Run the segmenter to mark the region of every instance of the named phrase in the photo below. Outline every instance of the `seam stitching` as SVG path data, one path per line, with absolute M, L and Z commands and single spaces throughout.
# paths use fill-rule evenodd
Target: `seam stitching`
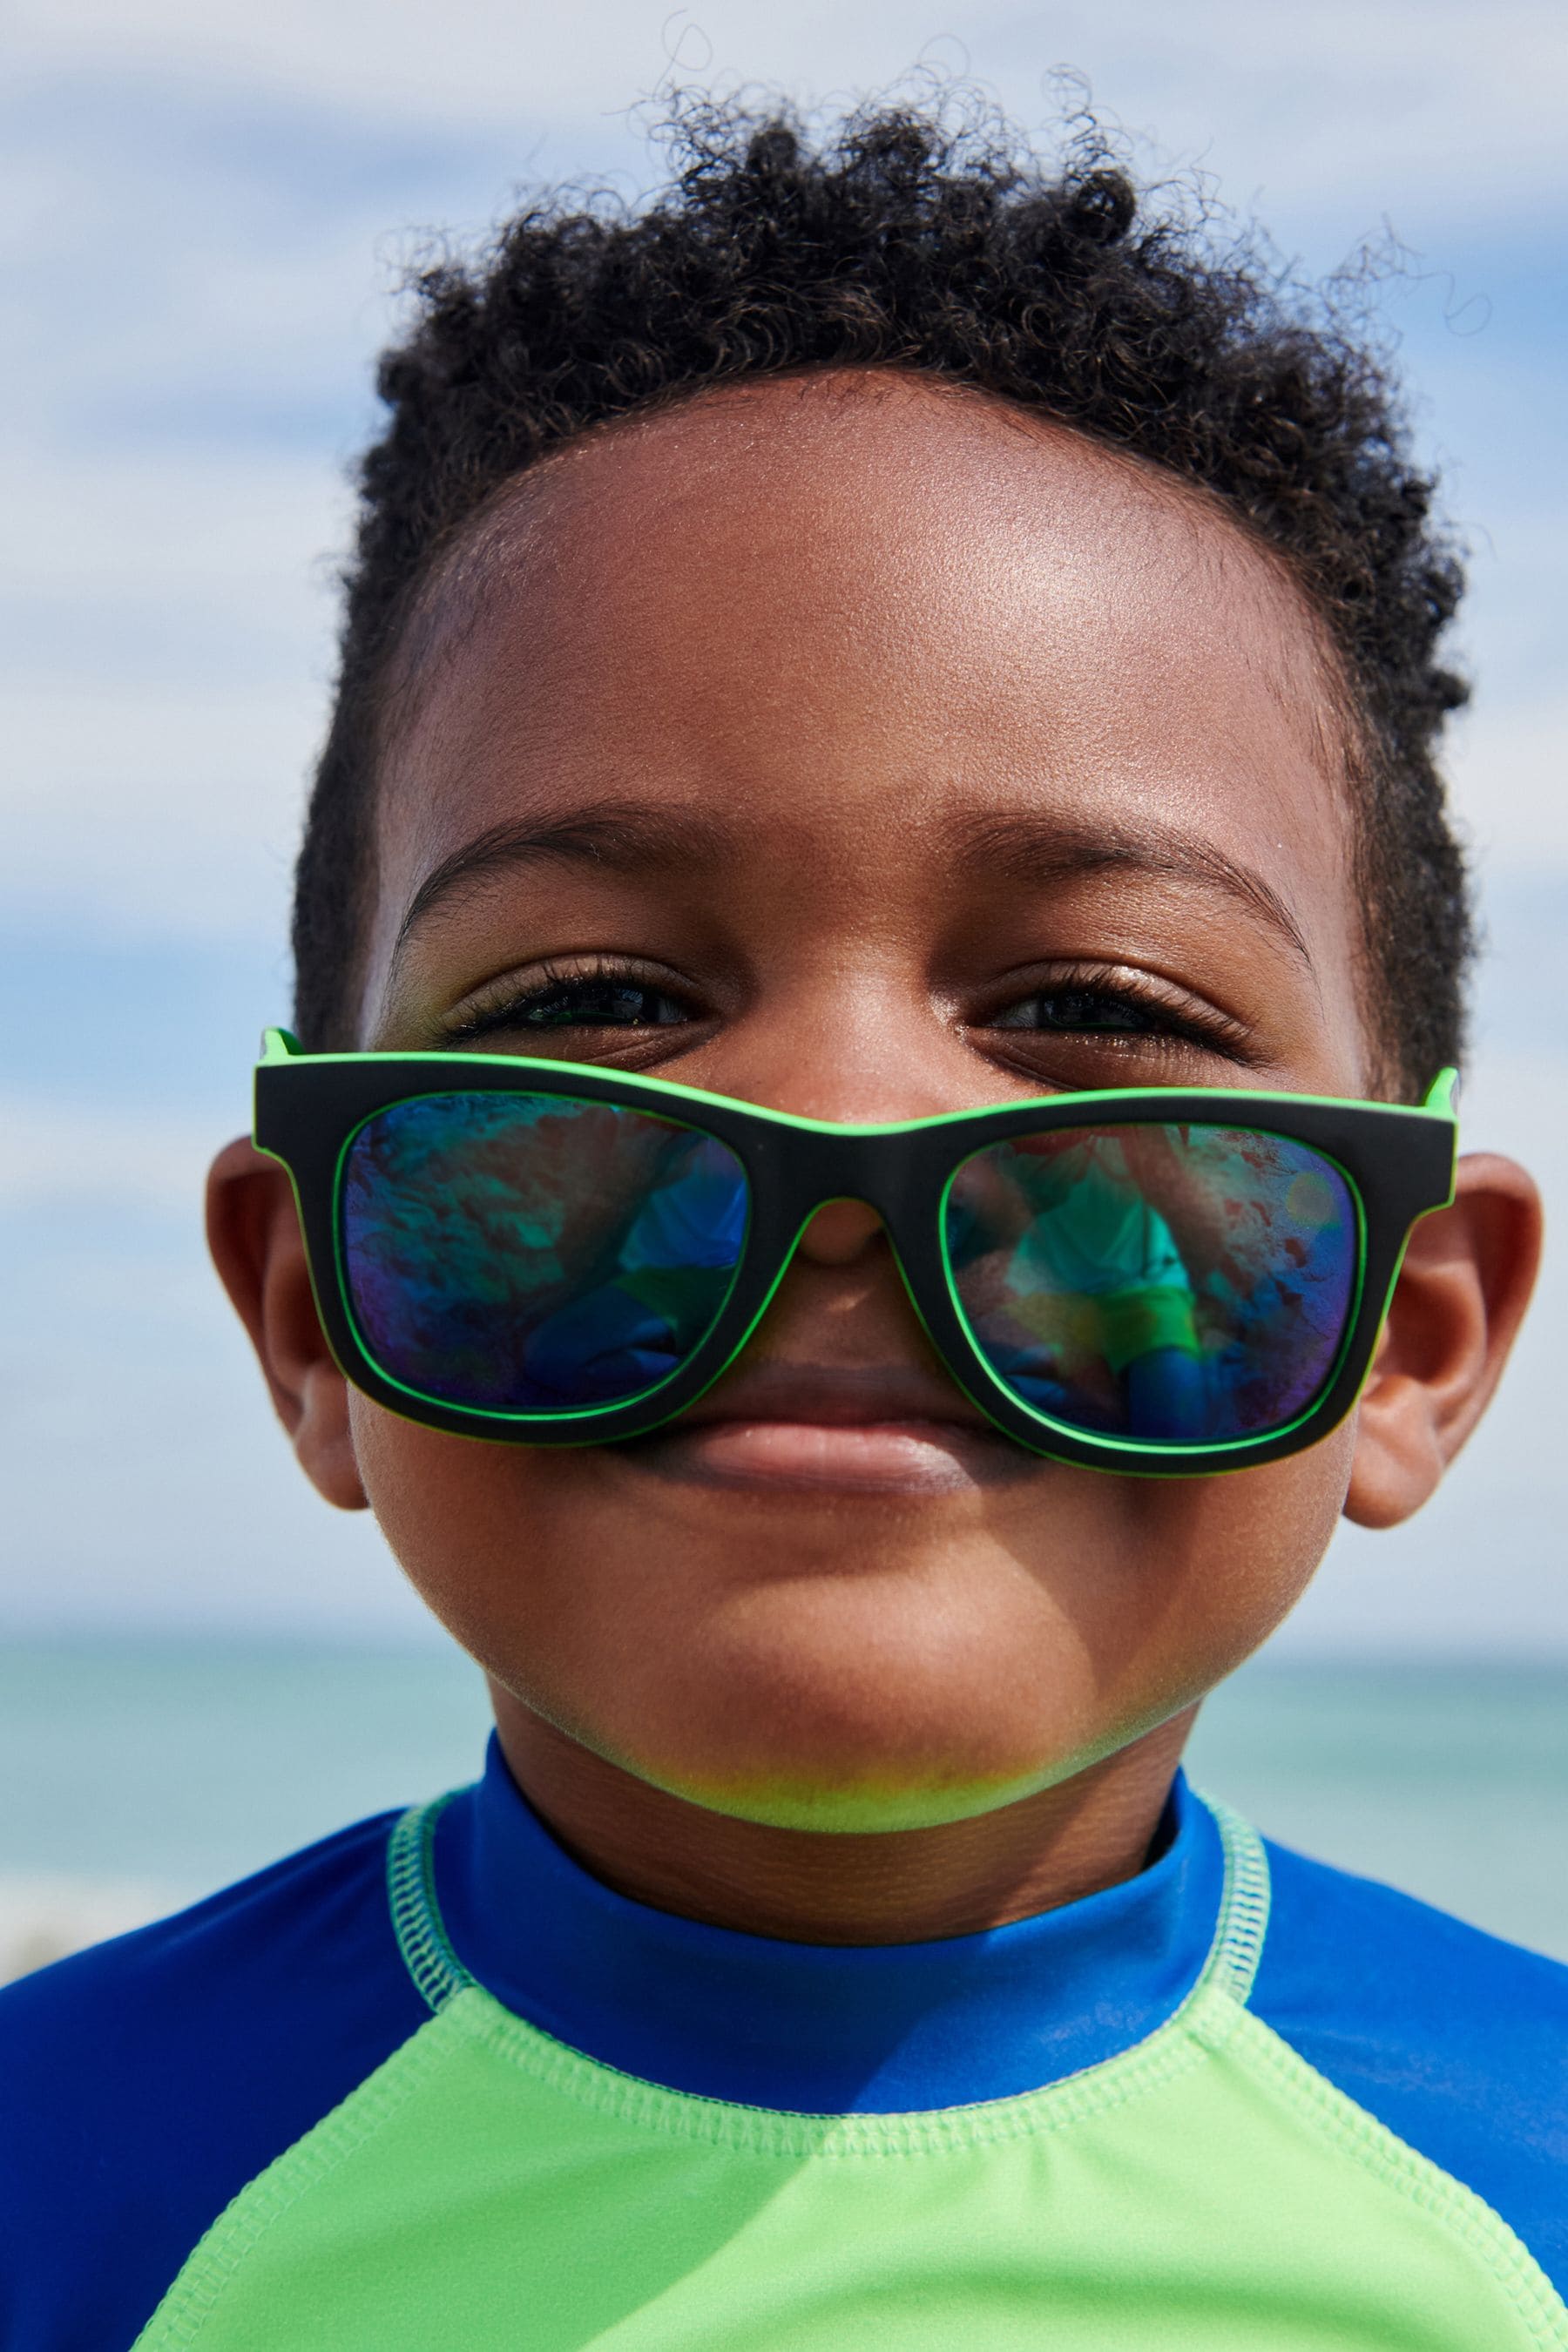
M 517 2018 L 479 1986 L 476 2004 L 464 2004 L 462 2029 L 545 2089 L 605 2116 L 666 2137 L 706 2144 L 749 2155 L 789 2158 L 899 2158 L 978 2148 L 1040 2136 L 1107 2113 L 1193 2069 L 1226 2039 L 1226 2019 L 1192 2014 L 1167 2021 L 1140 2045 L 1076 2076 L 1009 2098 L 952 2108 L 896 2113 L 804 2113 L 749 2106 L 677 2091 L 623 2074 L 560 2043 Z M 1226 1995 L 1210 1990 L 1204 2000 L 1238 2015 Z
M 404 1814 L 389 1844 L 389 1878 L 399 1946 L 422 1995 L 439 2013 L 463 1990 L 473 1990 L 479 2000 L 464 2006 L 463 2027 L 543 2086 L 596 2112 L 668 2136 L 766 2155 L 901 2156 L 996 2144 L 1067 2127 L 1154 2089 L 1222 2048 L 1243 2013 L 1266 1930 L 1269 1895 L 1267 1857 L 1258 1833 L 1228 1808 L 1200 1798 L 1216 1822 L 1224 1853 L 1224 1879 L 1211 1948 L 1197 1979 L 1173 2014 L 1137 2044 L 1070 2076 L 1008 2098 L 908 2113 L 814 2116 L 721 2101 L 679 2091 L 626 2074 L 573 2048 L 505 2009 L 463 1966 L 447 1939 L 434 1885 L 434 1838 L 439 1816 L 458 1790 Z
M 317 2188 L 389 2122 L 446 2057 L 450 2032 L 440 2016 L 420 2027 L 373 2074 L 241 2189 L 200 2238 L 132 2352 L 181 2352 L 195 2344 L 234 2276 L 267 2234 L 304 2196 Z
M 435 1885 L 434 1869 L 435 1834 L 441 1815 L 460 1791 L 453 1790 L 431 1801 L 409 1808 L 399 1818 L 389 1836 L 386 1861 L 387 1888 L 394 1928 L 402 1957 L 417 1990 L 432 2011 L 438 2013 L 458 1993 L 474 1981 L 457 1958 L 445 1931 Z
M 1311 2065 L 1276 2030 L 1249 2011 L 1243 2019 L 1238 2057 L 1271 2072 L 1289 2103 L 1305 2121 L 1352 2156 L 1368 2171 L 1443 2224 L 1469 2251 L 1481 2258 L 1542 2352 L 1563 2352 L 1568 2346 L 1568 2308 L 1526 2246 L 1495 2209 L 1468 2186 L 1420 2152 Z
M 1199 1798 L 1219 1827 L 1225 1856 L 1225 1880 L 1220 1906 L 1221 1927 L 1208 1967 L 1243 2009 L 1249 2001 L 1260 1961 L 1271 1911 L 1271 1880 L 1266 1849 L 1256 1830 L 1225 1802 L 1202 1794 Z

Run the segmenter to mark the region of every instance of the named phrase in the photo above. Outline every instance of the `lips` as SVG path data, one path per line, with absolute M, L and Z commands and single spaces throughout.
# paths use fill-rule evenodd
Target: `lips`
M 1026 1466 L 1028 1458 L 999 1434 L 952 1383 L 916 1367 L 852 1367 L 765 1361 L 738 1368 L 673 1423 L 622 1450 L 658 1475 L 756 1490 L 932 1496 L 991 1483 Z

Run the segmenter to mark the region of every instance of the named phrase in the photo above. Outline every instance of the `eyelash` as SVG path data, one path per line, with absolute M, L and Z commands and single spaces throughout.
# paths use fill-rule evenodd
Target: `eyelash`
M 1242 1025 L 1211 1007 L 1199 1008 L 1190 998 L 1149 977 L 1110 973 L 1091 966 L 1070 967 L 1009 1001 L 988 1018 L 972 1023 L 972 1027 L 1016 1035 L 1050 1036 L 1090 1035 L 1115 1045 L 1142 1039 L 1159 1045 L 1194 1047 L 1209 1053 L 1238 1055 L 1246 1039 Z M 1070 1007 L 1105 1007 L 1130 1017 L 1096 1022 L 1088 1018 L 1016 1020 L 1006 1015 L 1054 1003 Z
M 556 967 L 545 962 L 538 983 L 523 989 L 500 982 L 492 1002 L 480 1003 L 446 1033 L 448 1045 L 468 1045 L 494 1033 L 514 1029 L 549 1030 L 586 1026 L 645 1029 L 680 1026 L 692 1014 L 685 1008 L 675 1021 L 584 1017 L 581 998 L 596 994 L 602 999 L 639 996 L 679 1008 L 681 1001 L 674 992 L 640 976 L 624 965 L 607 959 L 583 965 Z M 549 1018 L 552 1006 L 565 1007 L 575 992 L 580 1003 L 563 1018 Z
M 1158 983 L 1087 967 L 1072 967 L 1002 1004 L 994 1013 L 968 1023 L 971 1031 L 1035 1038 L 1089 1036 L 1126 1051 L 1137 1041 L 1236 1055 L 1244 1041 L 1240 1025 L 1215 1011 L 1171 1002 Z M 583 965 L 542 965 L 539 982 L 524 989 L 500 982 L 489 1003 L 481 1002 L 447 1032 L 447 1044 L 471 1046 L 495 1033 L 520 1029 L 539 1032 L 585 1027 L 629 1030 L 673 1029 L 700 1021 L 700 1015 L 674 991 L 607 957 Z M 632 1013 L 626 999 L 652 1000 L 660 1009 L 651 1020 Z M 1055 1003 L 1077 1017 L 1040 1019 L 1038 1012 Z M 618 996 L 626 1009 L 620 1019 L 609 1008 Z M 604 1008 L 595 1014 L 583 1001 L 596 997 Z M 1035 1019 L 1008 1018 L 1033 1010 Z

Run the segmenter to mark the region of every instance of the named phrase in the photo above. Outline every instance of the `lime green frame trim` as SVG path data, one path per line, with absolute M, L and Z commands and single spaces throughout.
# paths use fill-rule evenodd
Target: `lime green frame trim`
M 750 1117 L 788 1129 L 834 1138 L 882 1137 L 926 1132 L 974 1118 L 976 1107 L 900 1120 L 858 1123 L 824 1121 L 639 1072 L 634 1075 L 637 1087 L 703 1108 L 744 1112 Z M 270 1026 L 263 1032 L 260 1068 L 287 1066 L 304 1060 L 314 1066 L 376 1066 L 416 1056 L 383 1052 L 308 1054 L 291 1032 Z M 584 1075 L 613 1077 L 626 1075 L 611 1067 L 532 1056 L 464 1052 L 441 1054 L 440 1060 L 459 1068 L 474 1064 L 571 1077 Z M 1376 1103 L 1378 1112 L 1414 1119 L 1436 1117 L 1458 1120 L 1456 1097 L 1460 1073 L 1447 1066 L 1436 1076 L 1420 1106 Z M 1247 1089 L 1181 1087 L 1172 1093 L 1208 1092 L 1218 1101 L 1280 1101 L 1331 1109 L 1342 1108 L 1350 1098 L 1304 1094 L 1281 1094 Z M 1098 1105 L 1145 1099 L 1153 1088 L 1129 1087 L 1094 1090 L 1091 1097 Z M 999 1110 L 1012 1106 L 1000 1103 L 977 1108 Z
M 1353 1291 L 1336 1355 L 1310 1402 L 1289 1422 L 1258 1435 L 1226 1441 L 1227 1448 L 1237 1454 L 1289 1435 L 1312 1419 L 1321 1396 L 1332 1389 L 1352 1345 L 1360 1317 L 1365 1286 L 1367 1256 L 1367 1216 L 1360 1189 L 1350 1171 L 1331 1153 L 1319 1151 L 1345 1183 L 1356 1221 L 1356 1271 Z M 1018 1410 L 1028 1412 L 1054 1434 L 1070 1434 L 1070 1427 L 1012 1394 L 992 1367 L 973 1332 L 950 1262 L 946 1208 L 951 1190 L 970 1161 L 965 1160 L 952 1171 L 942 1191 L 938 1217 L 938 1244 L 954 1310 L 967 1335 L 978 1368 Z M 1159 1443 L 1120 1436 L 1116 1442 L 1128 1455 L 1154 1454 L 1166 1462 L 1186 1454 L 1209 1454 L 1215 1448 L 1201 1442 L 1188 1446 L 1172 1440 Z M 1130 1475 L 1138 1475 L 1135 1459 L 1125 1465 Z M 976 1158 L 989 1147 L 982 1146 Z
M 347 1276 L 341 1225 L 333 1231 L 334 1265 L 344 1310 L 362 1351 L 377 1363 L 383 1380 L 416 1403 L 437 1402 L 381 1365 L 360 1328 Z M 471 1408 L 486 1419 L 511 1421 L 520 1426 L 542 1420 L 557 1425 L 575 1422 L 598 1422 L 603 1420 L 603 1407 L 557 1408 L 545 1414 L 497 1412 L 489 1409 Z M 696 1345 L 703 1346 L 727 1307 L 742 1266 L 751 1234 L 752 1206 L 748 1189 L 747 1228 L 724 1294 Z M 743 1337 L 713 1376 L 716 1381 L 748 1341 L 783 1278 L 800 1237 L 798 1233 L 763 1306 L 749 1322 Z M 346 1136 L 340 1150 L 333 1181 L 335 1191 L 340 1196 L 349 1154 L 363 1129 L 383 1114 L 371 1110 Z M 641 1407 L 672 1381 L 680 1380 L 683 1367 L 677 1366 L 643 1390 L 622 1401 L 628 1406 Z M 411 1094 L 400 1099 L 406 1103 L 440 1098 L 435 1094 Z M 510 1066 L 516 1066 L 515 1057 L 476 1057 L 489 1060 L 502 1059 Z M 558 1099 L 568 1102 L 585 1098 L 562 1095 Z M 596 1442 L 590 1434 L 582 1440 L 584 1444 Z M 670 1125 L 685 1126 L 685 1122 L 672 1119 Z M 688 1132 L 701 1133 L 702 1129 L 689 1128 Z M 572 1066 L 551 1065 L 555 1070 Z
M 725 1331 L 722 1350 L 705 1361 L 719 1328 L 729 1317 L 757 1234 L 756 1173 L 742 1139 L 759 1129 L 813 1142 L 820 1170 L 832 1168 L 831 1147 L 920 1140 L 954 1128 L 1044 1114 L 1059 1124 L 1068 1108 L 1094 1124 L 1114 1123 L 1121 1108 L 1140 1124 L 1166 1115 L 1186 1124 L 1247 1125 L 1292 1137 L 1330 1162 L 1346 1187 L 1357 1215 L 1355 1284 L 1335 1360 L 1309 1404 L 1280 1428 L 1217 1441 L 1152 1440 L 1080 1431 L 1016 1395 L 985 1359 L 967 1318 L 947 1245 L 944 1211 L 952 1182 L 971 1154 L 943 1171 L 936 1192 L 935 1231 L 892 1230 L 894 1261 L 917 1317 L 959 1385 L 1005 1433 L 1046 1454 L 1131 1475 L 1205 1475 L 1244 1467 L 1313 1442 L 1352 1409 L 1369 1371 L 1375 1336 L 1367 1327 L 1369 1277 L 1382 1276 L 1377 1322 L 1387 1313 L 1413 1221 L 1452 1200 L 1456 1072 L 1440 1072 L 1419 1108 L 1224 1087 L 1112 1088 L 879 1122 L 834 1123 L 749 1103 L 668 1079 L 543 1057 L 456 1053 L 304 1055 L 287 1031 L 268 1030 L 258 1078 L 259 1148 L 262 1088 L 286 1069 L 310 1070 L 316 1099 L 333 1076 L 405 1067 L 409 1082 L 344 1119 L 331 1168 L 331 1214 L 312 1245 L 305 1192 L 289 1147 L 273 1152 L 287 1169 L 306 1236 L 317 1305 L 344 1374 L 366 1386 L 333 1337 L 331 1306 L 315 1269 L 330 1262 L 345 1338 L 391 1409 L 471 1436 L 531 1444 L 592 1444 L 647 1432 L 671 1420 L 719 1380 L 748 1343 L 772 1302 L 813 1215 L 829 1198 L 870 1197 L 848 1187 L 822 1189 L 786 1231 L 772 1217 L 761 1245 L 773 1256 L 767 1279 L 747 1284 L 743 1318 Z M 541 1078 L 562 1098 L 667 1105 L 673 1123 L 695 1125 L 738 1152 L 747 1175 L 747 1230 L 723 1298 L 683 1362 L 633 1397 L 605 1404 L 524 1412 L 452 1403 L 415 1388 L 381 1365 L 357 1323 L 337 1212 L 347 1156 L 363 1128 L 390 1105 L 462 1089 L 465 1071 L 522 1091 Z M 1383 1244 L 1374 1249 L 1373 1206 L 1361 1173 L 1331 1142 L 1337 1124 L 1386 1194 L 1389 1129 L 1401 1120 L 1412 1123 L 1411 1165 L 1425 1164 L 1417 1199 L 1395 1184 L 1394 1197 L 1409 1199 L 1394 1242 L 1386 1198 L 1379 1202 Z M 934 1327 L 921 1289 L 940 1301 L 952 1332 Z M 1434 1129 L 1446 1133 L 1441 1177 L 1433 1177 Z M 854 1163 L 857 1177 L 887 1176 L 888 1163 Z M 1339 1387 L 1352 1356 L 1361 1362 L 1348 1394 Z M 928 1263 L 910 1268 L 911 1242 Z

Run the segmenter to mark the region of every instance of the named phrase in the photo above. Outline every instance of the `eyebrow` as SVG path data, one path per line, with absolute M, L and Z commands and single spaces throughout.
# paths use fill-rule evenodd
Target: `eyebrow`
M 577 808 L 555 821 L 500 824 L 479 835 L 441 861 L 417 887 L 401 921 L 394 949 L 394 958 L 436 908 L 492 874 L 543 862 L 584 865 L 613 872 L 688 870 L 712 865 L 730 844 L 729 829 L 719 822 L 685 812 L 655 811 L 625 803 L 605 802 Z
M 1037 887 L 1118 870 L 1198 884 L 1250 910 L 1310 972 L 1313 962 L 1303 934 L 1285 900 L 1262 877 L 1202 839 L 1165 826 L 1123 829 L 1073 825 L 1040 814 L 966 819 L 949 830 L 950 853 L 958 870 L 969 876 L 998 874 Z M 437 908 L 493 873 L 550 861 L 595 866 L 614 873 L 711 867 L 733 844 L 729 826 L 692 812 L 652 810 L 626 802 L 605 801 L 575 809 L 557 819 L 498 824 L 475 836 L 439 863 L 417 887 L 399 926 L 393 958 Z
M 966 873 L 1000 871 L 1016 881 L 1043 885 L 1118 870 L 1198 884 L 1246 908 L 1273 931 L 1310 972 L 1313 963 L 1305 938 L 1288 904 L 1259 874 L 1236 862 L 1210 843 L 1171 828 L 1110 829 L 1074 826 L 1043 817 L 1015 816 L 965 820 L 949 837 L 956 866 Z

